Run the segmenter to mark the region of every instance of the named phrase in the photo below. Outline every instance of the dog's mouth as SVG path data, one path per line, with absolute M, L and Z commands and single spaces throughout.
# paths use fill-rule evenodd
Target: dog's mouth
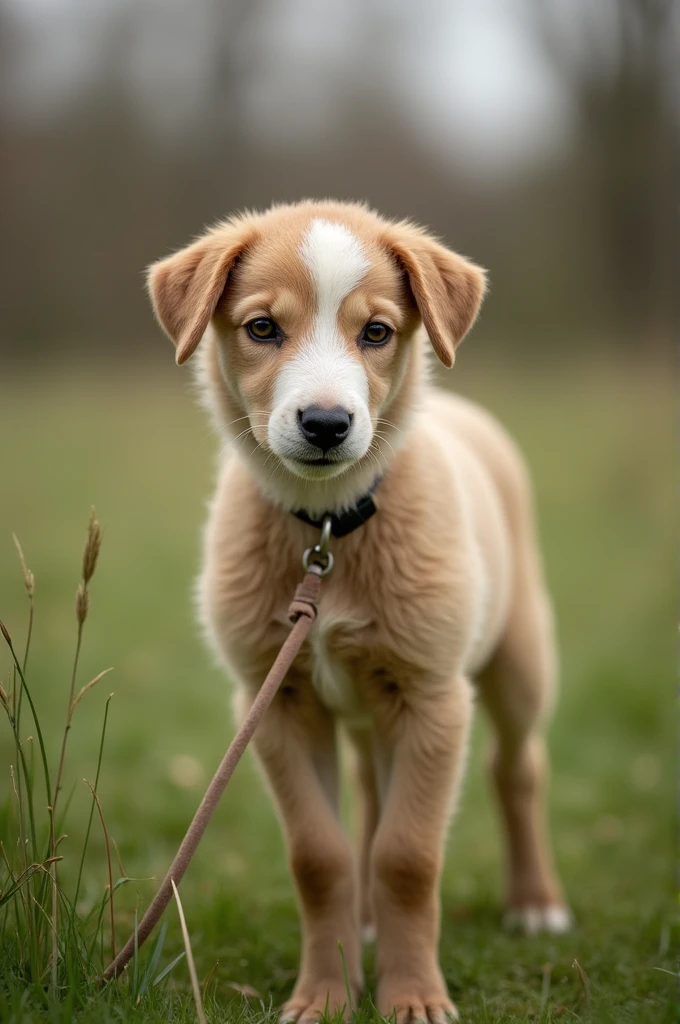
M 323 479 L 341 474 L 349 468 L 355 460 L 344 458 L 330 458 L 326 456 L 315 458 L 305 458 L 297 456 L 289 456 L 282 459 L 283 463 L 296 475 L 310 479 Z

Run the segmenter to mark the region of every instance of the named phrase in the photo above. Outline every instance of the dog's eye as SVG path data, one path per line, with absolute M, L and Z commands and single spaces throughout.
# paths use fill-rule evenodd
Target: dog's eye
M 278 326 L 275 321 L 267 317 L 258 317 L 245 325 L 247 331 L 251 339 L 255 341 L 275 341 L 279 339 L 280 334 Z
M 360 340 L 367 345 L 382 345 L 389 341 L 393 332 L 391 328 L 380 322 L 369 322 L 364 329 Z

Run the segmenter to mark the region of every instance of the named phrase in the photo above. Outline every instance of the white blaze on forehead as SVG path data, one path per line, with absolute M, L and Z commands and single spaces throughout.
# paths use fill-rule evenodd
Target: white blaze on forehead
M 353 414 L 358 412 L 358 405 L 368 401 L 368 382 L 358 354 L 351 354 L 338 324 L 338 317 L 343 301 L 359 284 L 371 265 L 358 239 L 343 225 L 315 218 L 307 231 L 300 247 L 300 255 L 314 282 L 316 297 L 316 314 L 311 332 L 304 338 L 296 356 L 283 367 L 276 384 L 275 401 L 290 404 L 301 409 L 313 404 L 340 405 Z
M 315 282 L 319 316 L 331 316 L 335 320 L 344 299 L 362 280 L 371 265 L 358 239 L 343 225 L 315 218 L 304 238 L 301 248 L 301 255 Z
M 299 457 L 302 445 L 304 457 L 309 458 L 310 443 L 302 438 L 298 421 L 299 412 L 313 405 L 327 407 L 340 406 L 353 416 L 349 435 L 340 447 L 343 459 L 359 459 L 368 450 L 372 437 L 372 427 L 368 405 L 369 395 L 368 380 L 355 339 L 343 336 L 338 320 L 343 301 L 358 286 L 370 267 L 370 263 L 358 239 L 342 225 L 317 218 L 311 223 L 300 246 L 300 256 L 314 283 L 316 309 L 312 327 L 308 335 L 302 338 L 294 356 L 284 364 L 277 377 L 274 392 L 274 406 L 268 429 L 269 440 L 273 449 L 284 456 Z

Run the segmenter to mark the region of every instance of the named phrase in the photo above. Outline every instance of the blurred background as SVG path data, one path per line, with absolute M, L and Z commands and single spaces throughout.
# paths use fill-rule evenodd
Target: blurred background
M 94 779 L 104 700 L 114 689 L 99 794 L 128 876 L 162 875 L 230 735 L 229 688 L 201 644 L 191 608 L 191 585 L 200 563 L 200 530 L 214 474 L 216 441 L 150 312 L 143 286 L 143 268 L 233 210 L 308 196 L 365 199 L 387 216 L 414 218 L 489 270 L 491 289 L 478 323 L 443 384 L 474 396 L 498 414 L 521 442 L 533 472 L 550 586 L 556 603 L 562 654 L 562 697 L 551 737 L 554 764 L 552 802 L 557 858 L 580 925 L 573 937 L 548 945 L 516 945 L 497 936 L 502 856 L 483 776 L 484 726 L 477 724 L 467 790 L 453 835 L 444 888 L 444 970 L 465 1013 L 492 997 L 488 1020 L 521 1019 L 544 996 L 546 962 L 570 1014 L 586 1012 L 572 960 L 577 956 L 613 1020 L 656 1020 L 673 980 L 667 909 L 673 864 L 675 609 L 675 374 L 669 353 L 677 328 L 677 133 L 680 120 L 680 5 L 667 0 L 98 0 L 0 0 L 0 614 L 22 646 L 28 605 L 10 533 L 17 532 L 36 578 L 36 616 L 28 670 L 52 761 L 61 743 L 74 645 L 73 599 L 89 506 L 94 503 L 106 530 L 81 655 L 79 686 L 111 664 L 116 669 L 77 706 L 66 771 L 74 788 L 68 833 L 78 837 L 90 807 L 82 778 Z M 249 760 L 236 777 L 183 887 L 202 977 L 209 972 L 223 999 L 233 982 L 280 1000 L 291 989 L 298 927 L 276 821 Z M 8 847 L 16 825 L 8 768 L 13 753 L 0 721 L 0 836 Z M 101 835 L 94 829 L 83 906 L 94 906 L 106 882 Z M 120 939 L 152 892 L 151 882 L 120 891 Z M 0 682 L 12 685 L 8 653 L 0 650 Z M 66 840 L 62 878 L 72 872 Z M 650 1017 L 635 1014 L 642 999 Z
M 490 270 L 491 294 L 478 335 L 522 349 L 662 346 L 672 330 L 675 215 L 671 153 L 678 121 L 680 11 L 670 0 L 428 0 L 423 4 L 394 0 L 191 0 L 2 0 L 0 7 L 0 140 L 2 147 L 2 352 L 18 359 L 71 350 L 89 361 L 125 349 L 159 353 L 158 337 L 141 288 L 142 267 L 233 209 L 310 196 L 366 199 L 387 215 L 419 219 Z

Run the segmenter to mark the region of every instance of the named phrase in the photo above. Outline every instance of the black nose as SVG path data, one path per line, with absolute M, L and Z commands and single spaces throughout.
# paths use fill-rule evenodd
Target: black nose
M 311 406 L 304 410 L 300 410 L 298 415 L 301 432 L 307 441 L 325 452 L 344 441 L 350 430 L 352 416 L 346 410 L 339 406 L 327 409 L 316 406 Z

